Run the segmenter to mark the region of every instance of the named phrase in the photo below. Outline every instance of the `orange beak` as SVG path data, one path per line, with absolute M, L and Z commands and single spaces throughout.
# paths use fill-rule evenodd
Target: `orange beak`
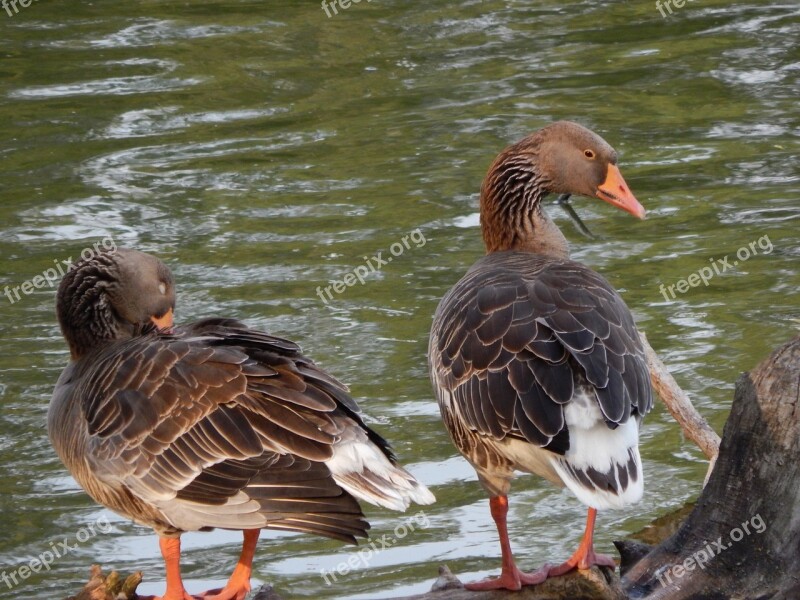
M 644 219 L 646 212 L 644 208 L 632 194 L 617 166 L 609 163 L 608 165 L 606 179 L 597 189 L 596 196 L 614 206 L 626 211 L 640 219 Z
M 152 316 L 151 321 L 155 324 L 158 329 L 162 331 L 171 329 L 174 323 L 173 318 L 173 311 L 171 307 L 164 315 L 160 317 Z

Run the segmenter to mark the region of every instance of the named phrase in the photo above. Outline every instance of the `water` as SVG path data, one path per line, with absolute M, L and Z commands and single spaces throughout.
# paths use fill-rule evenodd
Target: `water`
M 111 235 L 115 243 L 156 253 L 171 266 L 179 283 L 178 320 L 225 314 L 294 339 L 321 365 L 349 384 L 376 427 L 393 441 L 401 458 L 439 497 L 405 536 L 399 515 L 369 507 L 375 537 L 392 536 L 392 545 L 328 586 L 319 571 L 334 569 L 356 551 L 331 541 L 290 534 L 264 534 L 254 576 L 293 598 L 383 598 L 425 591 L 443 562 L 470 579 L 498 570 L 499 550 L 484 494 L 443 431 L 427 377 L 425 352 L 432 313 L 439 299 L 482 252 L 476 214 L 477 191 L 489 162 L 502 147 L 554 119 L 573 118 L 598 131 L 620 152 L 622 173 L 650 215 L 643 223 L 596 200 L 578 199 L 575 207 L 599 239 L 583 239 L 560 210 L 550 210 L 571 241 L 574 256 L 603 273 L 622 293 L 652 344 L 718 432 L 726 420 L 735 379 L 798 330 L 798 135 L 800 7 L 795 3 L 697 1 L 662 17 L 653 2 L 361 2 L 328 18 L 317 2 L 209 2 L 192 3 L 36 2 L 10 18 L 0 11 L 0 157 L 1 181 L 0 285 L 15 287 Z M 153 534 L 93 505 L 65 472 L 47 442 L 44 422 L 51 389 L 68 356 L 53 315 L 54 291 L 46 285 L 12 303 L 0 295 L 0 488 L 5 534 L 0 540 L 0 563 L 7 574 L 65 539 L 78 547 L 12 588 L 11 597 L 53 599 L 78 590 L 94 560 L 123 571 L 145 569 L 144 593 L 163 592 L 163 569 Z M 642 441 L 648 489 L 643 503 L 627 512 L 601 514 L 596 535 L 600 549 L 697 495 L 706 464 L 659 403 L 646 422 Z M 516 553 L 525 569 L 568 556 L 582 534 L 583 508 L 568 495 L 528 475 L 514 483 L 509 524 Z M 237 560 L 238 532 L 184 535 L 184 570 L 191 592 L 221 584 Z M 324 303 L 316 292 L 418 231 L 393 261 Z M 732 268 L 672 299 L 659 291 L 728 256 Z M 734 267 L 736 251 L 753 242 L 751 256 Z

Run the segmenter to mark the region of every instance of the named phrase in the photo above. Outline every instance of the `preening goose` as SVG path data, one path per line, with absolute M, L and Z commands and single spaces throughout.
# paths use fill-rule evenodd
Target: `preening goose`
M 601 137 L 573 122 L 556 122 L 510 146 L 496 158 L 484 180 L 480 197 L 481 227 L 487 252 L 443 298 L 434 316 L 429 348 L 429 366 L 443 421 L 456 447 L 476 469 L 479 480 L 490 496 L 490 509 L 499 533 L 502 556 L 502 575 L 466 586 L 471 589 L 514 589 L 593 564 L 615 566 L 612 558 L 594 553 L 592 540 L 596 510 L 620 507 L 638 501 L 644 490 L 638 443 L 640 420 L 652 407 L 652 392 L 644 354 L 632 315 L 620 296 L 603 277 L 582 264 L 570 260 L 566 239 L 544 211 L 541 200 L 549 193 L 593 195 L 642 219 L 646 212 L 631 193 L 616 164 L 617 154 Z M 565 485 L 589 508 L 584 538 L 574 555 L 561 565 L 523 574 L 515 565 L 507 532 L 508 491 L 515 470 L 534 473 L 558 485 Z
M 345 386 L 316 366 L 294 343 L 250 328 L 233 319 L 213 318 L 173 328 L 174 284 L 170 270 L 156 257 L 129 249 L 117 249 L 80 262 L 62 279 L 57 296 L 57 315 L 72 358 L 58 380 L 48 414 L 48 431 L 55 449 L 78 483 L 99 503 L 157 532 L 166 566 L 166 600 L 190 600 L 180 576 L 180 536 L 183 532 L 219 528 L 244 530 L 242 555 L 226 587 L 199 595 L 208 600 L 242 600 L 250 588 L 251 566 L 260 529 L 278 529 L 311 533 L 353 543 L 370 528 L 356 499 L 402 511 L 411 503 L 431 504 L 435 497 L 396 461 L 387 441 L 365 425 Z

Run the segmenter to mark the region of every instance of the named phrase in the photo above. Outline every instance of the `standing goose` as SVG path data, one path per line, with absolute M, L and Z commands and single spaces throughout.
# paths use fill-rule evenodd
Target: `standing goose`
M 250 328 L 233 319 L 211 318 L 178 328 L 171 325 L 176 293 L 170 271 L 155 256 L 120 248 L 80 262 L 62 279 L 57 296 L 57 315 L 72 358 L 58 380 L 48 414 L 48 431 L 55 449 L 78 483 L 99 503 L 130 519 L 153 528 L 160 537 L 160 548 L 166 564 L 166 600 L 190 600 L 180 576 L 180 536 L 183 532 L 217 528 L 243 530 L 244 540 L 240 560 L 225 588 L 200 595 L 207 600 L 242 600 L 250 588 L 251 567 L 260 528 L 306 532 L 353 543 L 369 529 L 356 499 L 402 511 L 413 501 L 424 505 L 435 501 L 431 493 L 397 463 L 387 441 L 365 425 L 345 386 L 313 364 L 293 343 Z
M 638 445 L 639 424 L 652 405 L 651 387 L 643 349 L 631 313 L 619 295 L 603 277 L 581 264 L 570 260 L 567 241 L 540 204 L 548 192 L 595 196 L 642 219 L 645 212 L 628 188 L 616 164 L 617 154 L 601 137 L 573 122 L 556 122 L 509 147 L 496 158 L 484 180 L 480 198 L 481 224 L 487 255 L 478 261 L 441 301 L 434 317 L 429 348 L 429 366 L 443 421 L 456 447 L 476 469 L 479 480 L 490 496 L 490 509 L 499 533 L 502 556 L 501 576 L 467 585 L 468 589 L 517 589 L 578 568 L 615 564 L 611 558 L 593 552 L 593 528 L 597 509 L 621 507 L 639 500 L 644 490 Z M 508 492 L 515 469 L 536 474 L 560 486 L 566 485 L 589 508 L 585 532 L 578 550 L 564 564 L 523 574 L 515 565 L 507 532 Z

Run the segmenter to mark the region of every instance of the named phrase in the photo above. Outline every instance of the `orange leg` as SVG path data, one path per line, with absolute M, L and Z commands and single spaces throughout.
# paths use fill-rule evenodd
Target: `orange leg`
M 524 585 L 534 585 L 542 582 L 548 577 L 549 564 L 532 573 L 522 573 L 515 564 L 508 535 L 507 526 L 508 499 L 506 495 L 494 496 L 490 498 L 490 507 L 492 516 L 496 524 L 500 540 L 502 557 L 502 568 L 501 575 L 496 578 L 491 578 L 465 585 L 466 589 L 475 591 L 500 589 L 519 590 Z
M 589 508 L 587 518 L 586 528 L 581 542 L 578 548 L 572 556 L 564 564 L 548 569 L 548 577 L 552 577 L 562 575 L 576 568 L 584 570 L 590 568 L 594 565 L 605 566 L 616 568 L 616 562 L 609 556 L 595 553 L 593 547 L 593 533 L 596 515 L 597 512 L 595 508 Z
M 162 555 L 165 562 L 166 572 L 166 591 L 164 595 L 160 597 L 148 597 L 152 600 L 195 600 L 185 590 L 182 581 L 180 571 L 180 539 L 160 537 L 159 544 Z
M 213 590 L 199 595 L 198 598 L 205 600 L 243 600 L 251 589 L 250 584 L 250 579 L 252 571 L 252 564 L 254 557 L 257 541 L 260 533 L 260 529 L 243 530 L 244 541 L 239 561 L 234 571 L 225 587 L 219 590 Z

